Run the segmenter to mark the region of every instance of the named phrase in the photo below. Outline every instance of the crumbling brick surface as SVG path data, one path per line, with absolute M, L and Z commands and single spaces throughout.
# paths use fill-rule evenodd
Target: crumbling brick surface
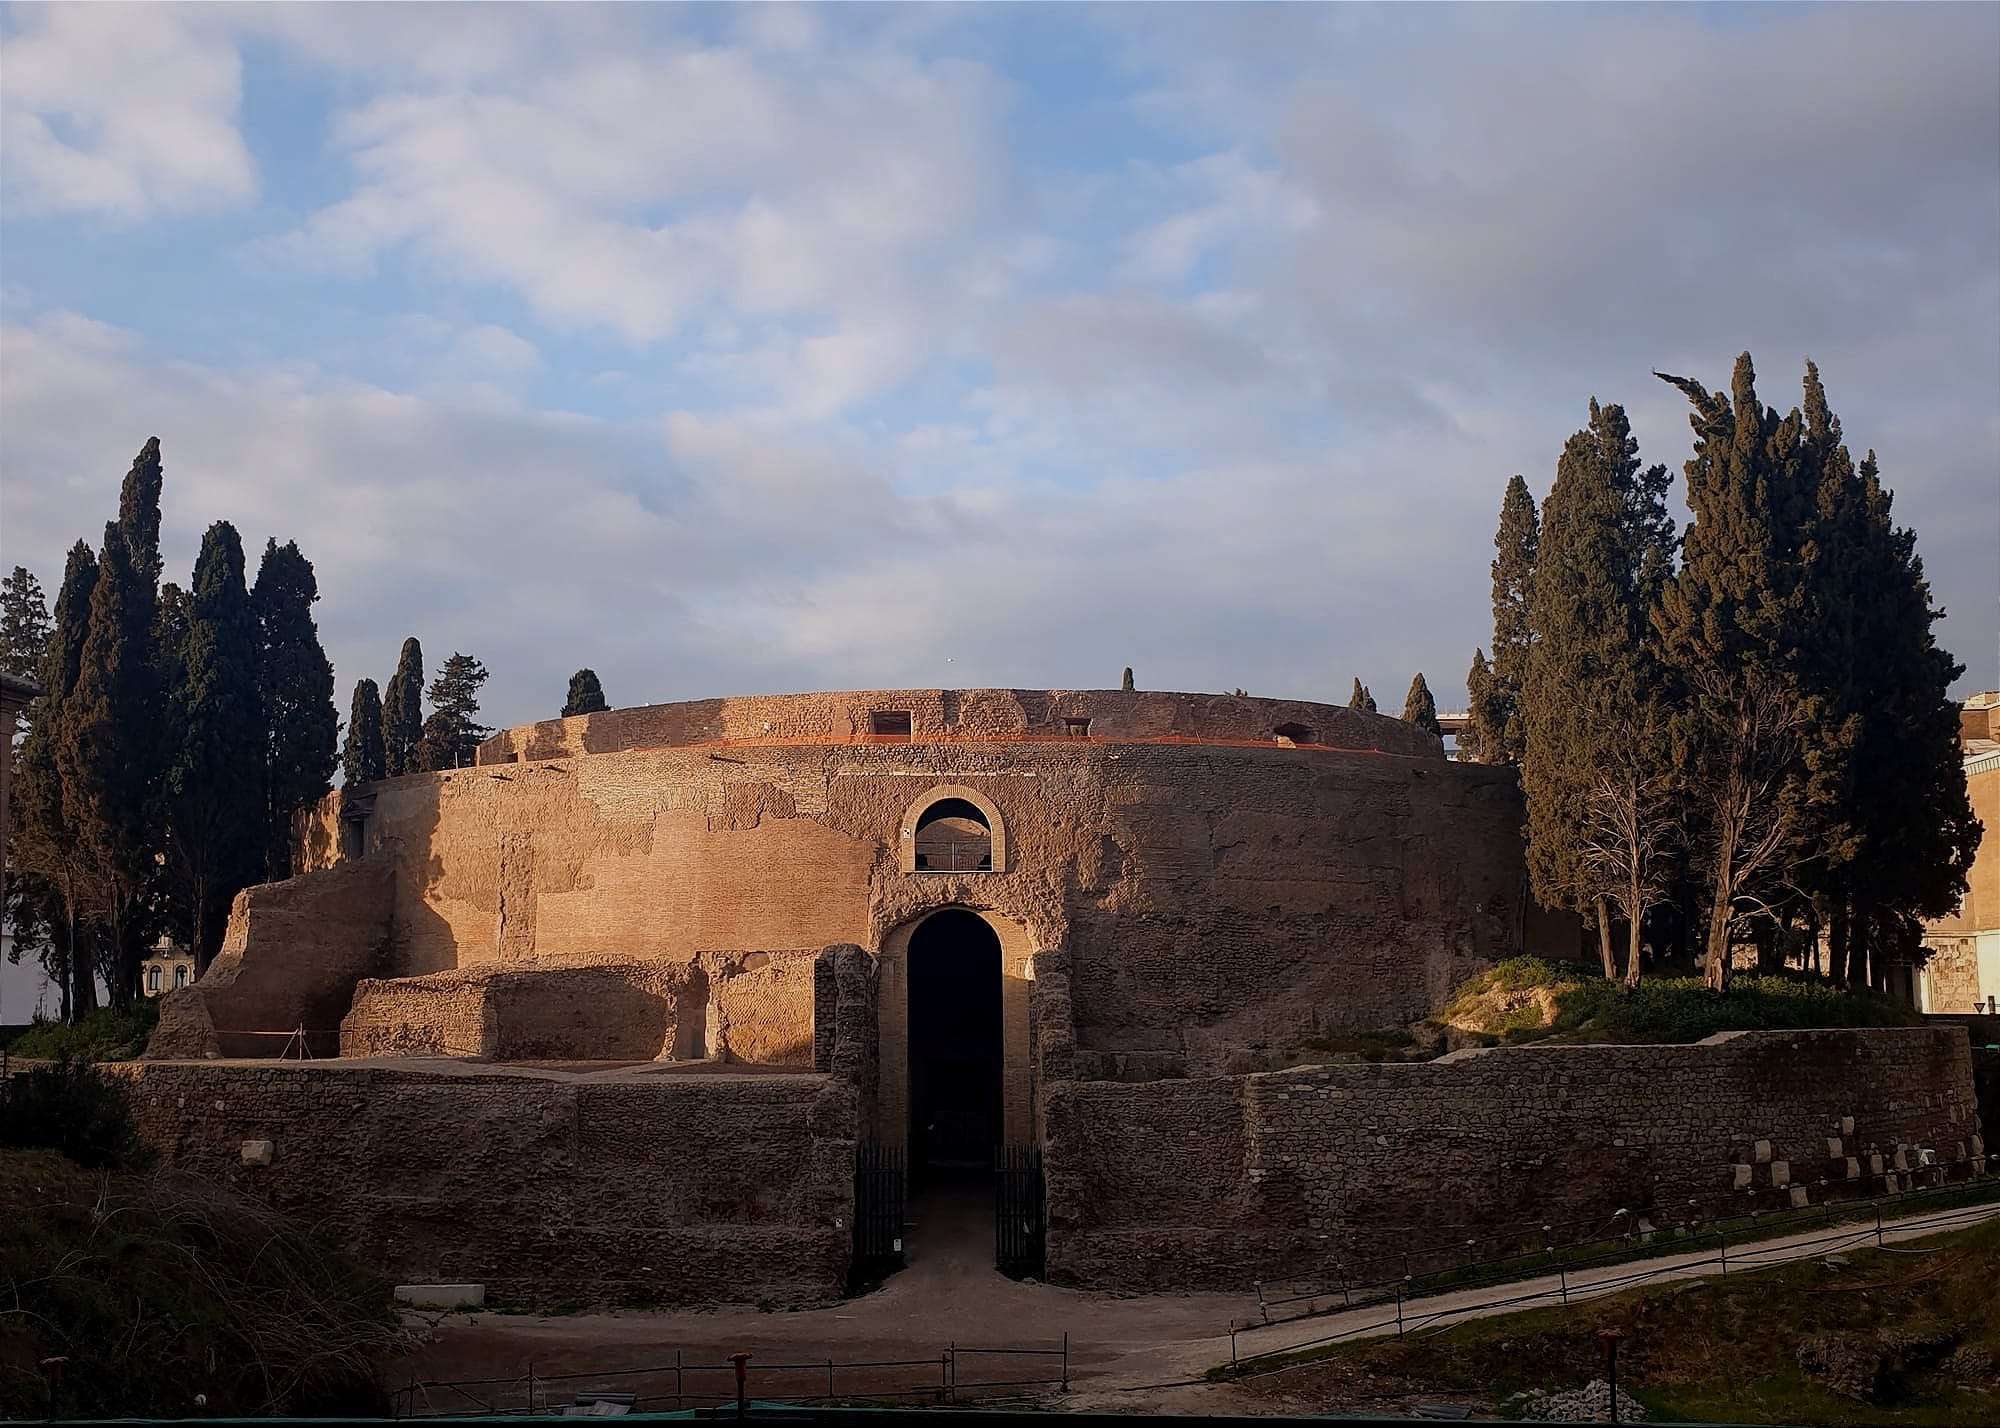
M 1790 1204 L 1798 1187 L 1814 1202 L 1922 1184 L 1941 1167 L 1964 1173 L 1984 1157 L 1964 1033 L 1952 1028 L 1735 1033 L 1690 1046 L 1547 1046 L 1464 1052 L 1430 1063 L 1345 1064 L 1239 1076 L 1138 1084 L 1067 1082 L 1045 1088 L 1050 1278 L 1095 1287 L 1240 1289 L 1258 1277 L 1323 1272 L 1406 1251 L 1459 1245 L 1527 1226 L 1589 1222 L 1610 1229 L 1620 1208 L 1660 1226 L 1711 1215 L 1748 1170 L 1740 1209 Z M 1849 1174 L 1848 1155 L 1880 1155 L 1894 1181 Z
M 625 1073 L 613 1079 L 471 1069 L 452 1074 L 377 1064 L 151 1063 L 129 1065 L 137 1125 L 170 1167 L 233 1187 L 333 1233 L 365 1262 L 407 1281 L 484 1282 L 495 1297 L 524 1300 L 807 1301 L 838 1295 L 850 1252 L 855 1093 L 839 1078 L 806 1074 Z M 270 1164 L 246 1164 L 244 1145 L 270 1141 Z
M 846 737 L 875 695 L 812 696 L 717 714 L 707 706 L 663 706 L 662 747 L 633 748 L 653 710 L 561 720 L 561 731 L 628 729 L 583 741 L 613 751 L 383 781 L 372 789 L 363 860 L 395 868 L 394 974 L 409 977 L 482 963 L 691 962 L 703 955 L 852 943 L 880 950 L 891 932 L 943 905 L 967 905 L 1020 928 L 1022 946 L 1066 949 L 1076 1050 L 1133 1065 L 1211 1073 L 1274 1064 L 1316 1034 L 1387 1025 L 1441 1006 L 1455 984 L 1540 926 L 1521 901 L 1520 797 L 1510 770 L 1447 762 L 1417 730 L 1356 711 L 1192 696 L 933 691 L 935 707 L 901 692 L 920 733 L 957 698 L 954 728 L 1039 729 L 1071 706 L 1089 705 L 1133 731 L 1233 738 L 1286 710 L 1335 730 L 1352 713 L 1359 750 L 1119 741 L 1094 737 L 1001 743 L 747 744 L 723 750 L 674 746 L 671 740 L 768 722 L 786 737 Z M 911 801 L 944 786 L 973 788 L 999 812 L 1009 849 L 1004 873 L 901 873 L 899 856 Z M 782 992 L 785 1045 L 801 1031 L 810 991 Z M 790 978 L 776 970 L 729 989 L 738 997 Z M 722 999 L 715 1012 L 736 1040 L 748 1024 Z M 568 734 L 536 756 L 578 748 Z
M 149 1046 L 149 1055 L 179 1058 L 230 1055 L 278 1054 L 285 1034 L 301 1028 L 324 1037 L 338 1027 L 362 978 L 383 973 L 391 962 L 390 937 L 396 870 L 386 859 L 354 863 L 244 890 L 236 896 L 219 953 L 195 986 L 162 997 L 160 1026 Z

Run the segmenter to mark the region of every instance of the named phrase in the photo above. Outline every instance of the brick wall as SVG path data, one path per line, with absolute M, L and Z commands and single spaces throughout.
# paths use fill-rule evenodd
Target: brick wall
M 244 890 L 236 896 L 218 955 L 195 986 L 165 995 L 149 1054 L 167 1057 L 278 1054 L 283 1034 L 302 1028 L 315 1036 L 314 1053 L 326 1055 L 360 979 L 385 972 L 392 965 L 391 932 L 397 870 L 388 860 L 362 861 Z
M 1878 1171 L 1905 1188 L 1926 1147 L 1940 1165 L 1966 1174 L 1984 1155 L 1962 1029 L 1738 1033 L 1690 1046 L 1548 1046 L 1464 1052 L 1430 1063 L 1346 1064 L 1240 1076 L 1129 1085 L 1072 1081 L 1046 1088 L 1050 1277 L 1057 1282 L 1128 1288 L 1244 1288 L 1252 1279 L 1415 1249 L 1442 1247 L 1526 1225 L 1608 1218 L 1621 1207 L 1665 1225 L 1687 1217 L 1687 1202 L 1739 1195 L 1744 1209 L 1879 1191 Z
M 535 1300 L 798 1301 L 828 1299 L 841 1292 L 851 1245 L 854 1091 L 839 1078 L 806 1074 L 631 1073 L 611 1079 L 481 1070 L 449 1074 L 375 1066 L 153 1062 L 118 1068 L 132 1077 L 137 1124 L 168 1166 L 232 1186 L 335 1234 L 363 1260 L 405 1281 L 481 1281 L 497 1297 Z M 245 1164 L 244 1141 L 273 1141 L 270 1165 Z
M 1291 731 L 1299 743 L 1423 756 L 1440 756 L 1442 741 L 1390 716 L 1313 702 L 1176 692 L 1104 690 L 926 689 L 828 692 L 749 696 L 634 707 L 541 722 L 500 731 L 479 746 L 477 762 L 483 765 L 596 753 L 730 741 L 840 742 L 870 735 L 878 710 L 909 714 L 912 739 L 1064 737 L 1072 719 L 1086 719 L 1091 739 L 1205 738 L 1276 743 L 1279 727 Z
M 1523 923 L 1519 795 L 1510 771 L 1427 759 L 1305 748 L 1061 743 L 1007 745 L 936 744 L 645 750 L 391 780 L 375 786 L 364 862 L 387 861 L 396 871 L 395 974 L 408 977 L 485 963 L 690 962 L 704 949 L 811 948 L 845 941 L 874 949 L 939 905 L 970 906 L 1015 929 L 1024 949 L 1066 948 L 1078 1049 L 1196 1073 L 1254 1069 L 1322 1031 L 1380 1026 L 1436 1009 L 1457 981 L 1517 945 Z M 1008 834 L 1008 869 L 996 874 L 901 873 L 896 852 L 911 803 L 936 784 L 973 787 L 996 808 Z

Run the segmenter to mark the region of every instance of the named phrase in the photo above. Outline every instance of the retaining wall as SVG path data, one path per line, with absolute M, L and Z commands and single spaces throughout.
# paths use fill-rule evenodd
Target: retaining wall
M 589 1078 L 535 1072 L 334 1065 L 149 1062 L 118 1068 L 133 1079 L 135 1119 L 167 1166 L 231 1185 L 307 1222 L 326 1226 L 364 1262 L 407 1281 L 482 1282 L 502 1300 L 815 1301 L 839 1295 L 850 1256 L 856 1093 L 837 1076 L 653 1071 Z M 269 1164 L 252 1164 L 262 1141 L 270 1142 Z
M 1719 1214 L 1718 1197 L 1740 1196 L 1743 1210 L 1904 1188 L 1938 1175 L 1982 1172 L 1984 1155 L 1965 1036 L 1955 1029 L 1732 1033 L 1684 1046 L 1535 1046 L 1460 1053 L 1428 1063 L 1341 1064 L 1243 1076 L 1128 1084 L 1071 1081 L 1047 1088 L 1048 1271 L 1053 1282 L 1113 1288 L 1242 1289 L 1255 1280 L 1493 1235 L 1530 1225 L 1609 1218 L 1621 1207 L 1660 1225 Z

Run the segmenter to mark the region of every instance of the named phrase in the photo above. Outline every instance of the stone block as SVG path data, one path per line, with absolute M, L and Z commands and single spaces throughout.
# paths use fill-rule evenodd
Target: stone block
M 1805 1185 L 1794 1185 L 1789 1188 L 1790 1205 L 1794 1208 L 1804 1208 L 1808 1203 L 1808 1191 Z
M 1826 1142 L 1827 1146 L 1827 1154 L 1830 1159 L 1840 1159 L 1845 1155 L 1842 1138 L 1829 1137 Z
M 1893 1162 L 1896 1171 L 1907 1171 L 1910 1167 L 1910 1163 L 1907 1148 L 1899 1145 L 1894 1153 Z
M 1879 1153 L 1871 1153 L 1868 1158 L 1869 1162 L 1869 1174 L 1874 1175 L 1879 1175 L 1883 1173 L 1884 1167 L 1884 1157 Z
M 1843 1137 L 1854 1135 L 1855 1119 L 1851 1114 L 1841 1117 L 1840 1124 L 1840 1132 Z
M 274 1142 L 268 1139 L 243 1140 L 240 1150 L 241 1163 L 247 1166 L 268 1166 L 272 1164 L 275 1152 Z
M 1761 1164 L 1770 1162 L 1773 1158 L 1772 1143 L 1766 1139 L 1759 1139 L 1754 1142 L 1753 1149 L 1753 1157 L 1755 1162 Z
M 485 1288 L 483 1284 L 462 1283 L 458 1284 L 412 1284 L 396 1285 L 393 1295 L 398 1302 L 417 1308 L 442 1309 L 479 1308 L 484 1306 Z
M 1775 1187 L 1783 1187 L 1790 1183 L 1789 1166 L 1787 1161 L 1773 1161 L 1770 1167 L 1771 1184 Z
M 1845 1164 L 1846 1168 L 1846 1179 L 1859 1179 L 1861 1172 L 1861 1166 L 1858 1158 L 1850 1156 L 1846 1158 Z
M 1738 1164 L 1733 1167 L 1733 1188 L 1737 1190 L 1746 1190 L 1751 1188 L 1753 1177 L 1753 1167 L 1747 1164 Z

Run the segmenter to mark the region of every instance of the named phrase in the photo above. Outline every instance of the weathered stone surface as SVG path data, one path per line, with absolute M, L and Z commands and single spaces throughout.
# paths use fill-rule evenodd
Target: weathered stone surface
M 850 1249 L 856 1093 L 842 1080 L 809 1074 L 642 1070 L 610 1078 L 376 1062 L 240 1064 L 143 1062 L 117 1068 L 131 1079 L 136 1122 L 166 1165 L 242 1191 L 335 1234 L 366 1262 L 410 1283 L 481 1282 L 503 1298 L 659 1299 L 684 1302 L 824 1299 L 840 1292 Z M 273 1143 L 272 1163 L 248 1167 L 242 1153 L 246 1139 Z
M 1047 1088 L 1048 1273 L 1057 1282 L 1109 1287 L 1240 1288 L 1264 1273 L 1302 1273 L 1328 1266 L 1522 1231 L 1523 1248 L 1537 1248 L 1541 1223 L 1601 1228 L 1619 1208 L 1664 1227 L 1729 1208 L 1790 1204 L 1789 1185 L 1742 1190 L 1745 1149 L 1767 1142 L 1776 1167 L 1820 1152 L 1832 1109 L 1851 1106 L 1861 1139 L 1950 1149 L 1951 1110 L 1971 1098 L 1967 1042 L 1957 1028 L 1736 1033 L 1688 1046 L 1532 1046 L 1457 1054 L 1429 1063 L 1350 1064 L 1140 1085 L 1070 1082 Z M 1880 1180 L 1861 1180 L 1843 1194 L 1887 1188 Z

